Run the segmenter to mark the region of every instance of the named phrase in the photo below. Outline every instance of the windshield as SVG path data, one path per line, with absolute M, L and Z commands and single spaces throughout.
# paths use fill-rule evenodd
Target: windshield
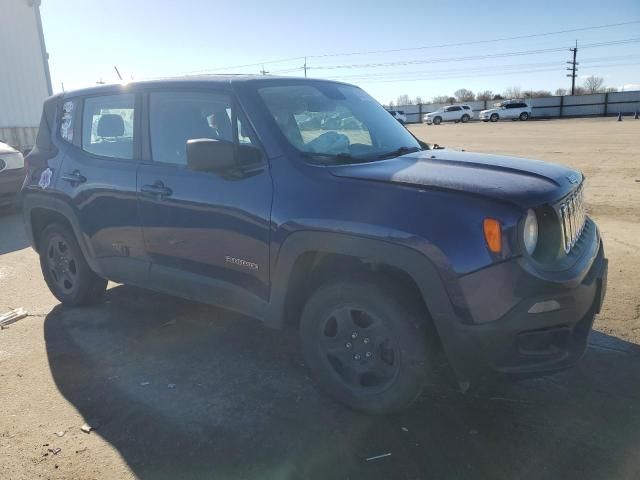
M 422 149 L 416 139 L 392 116 L 380 104 L 358 87 L 328 83 L 312 85 L 308 84 L 259 88 L 259 93 L 276 123 L 286 138 L 296 149 L 320 161 L 331 162 L 369 161 L 398 155 Z

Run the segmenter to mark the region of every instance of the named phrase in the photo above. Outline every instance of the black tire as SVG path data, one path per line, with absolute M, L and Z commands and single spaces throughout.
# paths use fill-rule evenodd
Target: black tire
M 497 122 L 499 119 L 499 115 L 496 113 L 492 114 L 491 113 L 490 120 L 492 122 Z
M 529 114 L 526 112 L 522 112 L 519 116 L 519 120 L 521 121 L 525 121 L 529 119 Z
M 461 122 L 463 123 L 467 123 L 470 119 L 470 116 L 468 114 L 464 114 L 461 118 Z
M 438 116 L 436 116 L 433 120 L 433 124 L 436 125 L 437 125 L 441 124 L 442 120 L 442 118 Z
M 303 354 L 312 374 L 322 389 L 339 402 L 351 408 L 368 413 L 377 414 L 393 412 L 407 408 L 420 396 L 432 372 L 435 334 L 427 334 L 426 314 L 416 301 L 408 299 L 391 285 L 384 282 L 346 280 L 324 285 L 314 292 L 305 305 L 300 324 L 300 337 Z
M 41 234 L 39 244 L 40 262 L 43 275 L 48 287 L 54 296 L 64 305 L 75 306 L 92 304 L 98 302 L 106 291 L 107 281 L 93 272 L 88 265 L 73 233 L 66 227 L 60 224 L 54 223 L 47 226 Z

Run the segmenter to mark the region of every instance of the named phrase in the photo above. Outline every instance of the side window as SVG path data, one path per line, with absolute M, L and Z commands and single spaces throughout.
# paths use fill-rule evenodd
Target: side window
M 134 143 L 134 134 L 135 94 L 123 94 L 98 97 L 87 97 L 84 102 L 82 136 L 82 148 L 87 152 L 102 156 L 125 159 L 133 159 Z
M 231 105 L 231 98 L 227 95 L 208 92 L 163 91 L 150 93 L 149 114 L 152 157 L 154 161 L 178 165 L 186 165 L 186 144 L 188 139 L 204 138 L 234 141 Z
M 463 106 L 463 109 L 468 110 L 472 109 L 468 106 Z
M 60 125 L 60 135 L 62 139 L 70 143 L 74 142 L 73 141 L 74 135 L 74 126 L 76 115 L 77 100 L 66 100 L 62 106 L 62 111 Z
M 252 145 L 253 143 L 251 139 L 251 135 L 250 130 L 246 121 L 238 114 L 237 121 L 237 131 L 238 135 L 237 142 L 243 145 Z M 245 124 L 247 125 L 245 128 Z

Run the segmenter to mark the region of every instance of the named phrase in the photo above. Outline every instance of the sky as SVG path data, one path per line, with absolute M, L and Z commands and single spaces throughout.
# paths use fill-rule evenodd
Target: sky
M 126 81 L 189 74 L 220 73 L 259 73 L 264 69 L 271 74 L 304 76 L 303 65 L 307 56 L 307 76 L 334 79 L 359 85 L 384 104 L 403 94 L 428 100 L 440 95 L 452 95 L 458 88 L 499 93 L 514 85 L 525 90 L 554 90 L 571 87 L 565 69 L 572 53 L 568 50 L 578 42 L 579 84 L 589 75 L 602 76 L 609 87 L 640 90 L 640 0 L 459 1 L 405 0 L 401 2 L 374 0 L 263 1 L 168 0 L 42 0 L 41 12 L 54 92 L 90 86 L 98 81 L 117 82 L 116 65 Z M 628 24 L 592 29 L 585 28 L 622 23 Z M 577 29 L 585 30 L 562 33 L 548 33 Z

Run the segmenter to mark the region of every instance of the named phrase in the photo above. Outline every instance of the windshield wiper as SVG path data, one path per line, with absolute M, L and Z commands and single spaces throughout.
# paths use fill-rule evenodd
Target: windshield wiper
M 340 163 L 361 163 L 367 160 L 366 159 L 353 157 L 349 154 L 345 153 L 341 153 L 333 154 L 321 152 L 302 152 L 305 156 L 310 157 L 320 157 L 333 159 Z
M 415 153 L 413 152 L 421 151 L 421 147 L 409 147 L 403 146 L 393 151 L 377 155 L 375 158 L 377 159 L 381 159 L 397 157 L 403 155 L 410 153 Z

